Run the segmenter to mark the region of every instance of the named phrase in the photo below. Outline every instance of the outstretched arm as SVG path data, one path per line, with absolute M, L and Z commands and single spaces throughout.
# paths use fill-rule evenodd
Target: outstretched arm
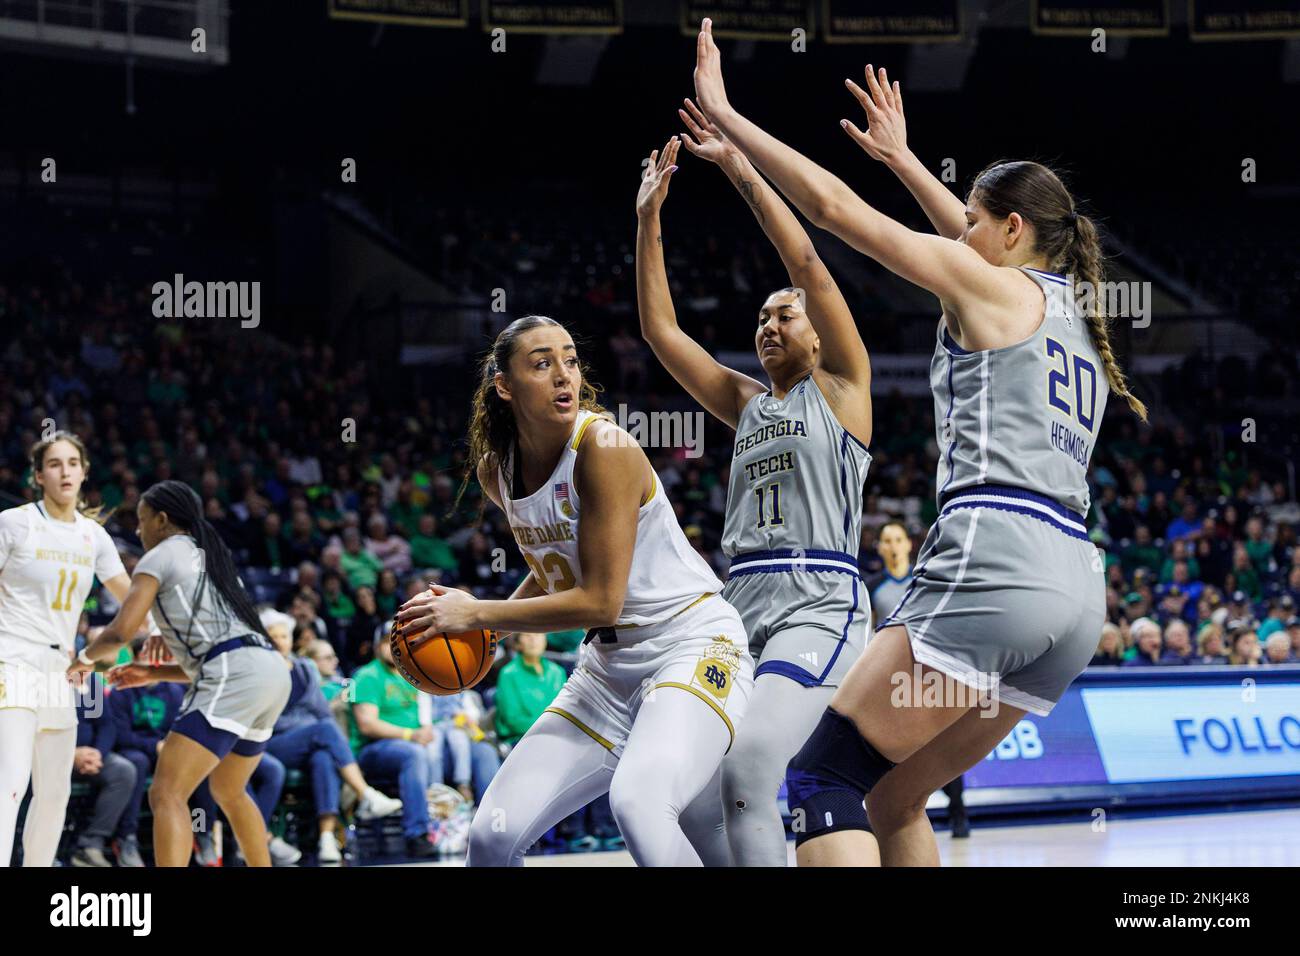
M 691 100 L 687 99 L 678 114 L 694 137 L 687 135 L 683 140 L 689 152 L 717 164 L 743 198 L 785 265 L 791 285 L 804 291 L 804 310 L 823 344 L 821 366 L 825 372 L 864 387 L 869 384 L 869 362 L 867 352 L 847 304 L 804 229 L 786 203 L 767 184 L 745 155 L 731 143 Z
M 916 233 L 868 205 L 837 177 L 771 136 L 735 111 L 729 103 L 722 80 L 720 54 L 712 38 L 710 21 L 706 19 L 697 44 L 696 90 L 701 106 L 714 123 L 813 223 L 832 232 L 901 277 L 935 294 L 961 314 L 968 303 L 1004 306 L 1000 311 L 1013 315 L 1016 291 L 997 269 L 964 244 L 937 236 Z
M 711 414 L 734 429 L 744 406 L 753 395 L 763 391 L 763 386 L 748 376 L 720 364 L 678 325 L 666 274 L 659 212 L 666 194 L 679 146 L 679 138 L 673 137 L 661 151 L 652 151 L 644 173 L 637 201 L 638 223 L 636 257 L 638 307 L 642 336 L 666 369 Z
M 846 120 L 842 128 L 870 155 L 885 164 L 900 179 L 920 205 L 940 236 L 954 241 L 960 238 L 966 227 L 964 203 L 927 169 L 907 146 L 906 125 L 900 84 L 896 80 L 891 88 L 885 68 L 880 68 L 878 78 L 869 63 L 865 69 L 866 91 L 847 78 L 845 83 L 867 113 L 868 127 L 865 132 Z
M 105 663 L 115 658 L 122 646 L 130 641 L 144 623 L 159 589 L 159 580 L 148 574 L 138 574 L 131 579 L 129 588 L 115 617 L 93 640 L 89 641 L 82 654 L 69 668 L 69 675 L 74 676 L 94 670 L 95 663 Z

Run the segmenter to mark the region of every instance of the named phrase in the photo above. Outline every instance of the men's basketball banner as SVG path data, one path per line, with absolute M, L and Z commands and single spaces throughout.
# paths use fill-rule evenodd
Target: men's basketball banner
M 468 0 L 328 0 L 328 16 L 335 19 L 347 19 L 421 26 L 462 27 L 468 24 Z
M 617 34 L 623 31 L 623 0 L 483 0 L 483 27 L 487 32 L 500 27 L 508 31 L 556 34 Z
M 697 36 L 703 17 L 711 18 L 713 22 L 713 35 L 728 38 L 789 40 L 794 29 L 805 29 L 808 39 L 814 35 L 813 9 L 810 0 L 681 0 L 681 28 L 683 35 Z
M 1092 2 L 1077 0 L 1031 0 L 1031 29 L 1035 34 L 1056 35 L 1087 35 L 1099 28 L 1114 36 L 1165 36 L 1169 34 L 1170 24 L 1169 0 L 1096 0 Z
M 1189 0 L 1189 31 L 1193 40 L 1245 40 L 1300 36 L 1300 0 Z
M 962 38 L 961 0 L 822 0 L 822 22 L 827 42 L 838 43 L 952 41 Z

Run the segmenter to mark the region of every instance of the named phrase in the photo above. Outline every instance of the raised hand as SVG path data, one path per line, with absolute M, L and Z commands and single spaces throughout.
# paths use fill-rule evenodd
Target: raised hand
M 697 40 L 697 62 L 694 74 L 694 80 L 697 100 L 705 115 L 716 117 L 731 108 L 727 96 L 722 74 L 720 52 L 713 38 L 711 18 L 704 18 Z
M 645 163 L 636 203 L 638 217 L 657 214 L 666 196 L 671 175 L 677 168 L 675 162 L 680 146 L 680 139 L 675 135 L 665 145 L 662 151 L 654 149 Z
M 678 110 L 679 116 L 692 135 L 682 135 L 682 141 L 688 151 L 701 158 L 720 165 L 730 156 L 738 154 L 738 150 L 706 116 L 690 98 L 685 98 L 684 103 L 686 108 Z
M 900 84 L 895 80 L 891 89 L 886 70 L 882 67 L 876 75 L 869 63 L 865 69 L 866 91 L 847 78 L 845 84 L 862 106 L 867 115 L 868 127 L 865 133 L 848 120 L 841 121 L 842 128 L 872 157 L 887 164 L 893 163 L 907 154 L 906 128 Z

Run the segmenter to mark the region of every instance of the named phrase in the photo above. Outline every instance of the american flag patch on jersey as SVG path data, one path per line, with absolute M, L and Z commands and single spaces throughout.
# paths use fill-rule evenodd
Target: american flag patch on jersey
M 569 518 L 574 518 L 576 515 L 569 497 L 569 486 L 568 482 L 559 482 L 554 487 L 554 497 L 562 514 Z

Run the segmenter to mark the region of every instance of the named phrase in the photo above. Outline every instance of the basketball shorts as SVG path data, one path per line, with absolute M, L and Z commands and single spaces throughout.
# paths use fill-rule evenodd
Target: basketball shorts
M 250 756 L 261 751 L 271 736 L 274 725 L 287 703 L 291 688 L 290 672 L 284 658 L 275 650 L 252 646 L 237 648 L 205 660 L 186 694 L 173 729 L 193 739 L 221 757 L 233 749 L 242 755 Z
M 640 708 L 659 694 L 691 693 L 708 706 L 729 731 L 733 742 L 753 687 L 753 662 L 747 649 L 744 627 L 734 608 L 716 593 L 664 622 L 627 629 L 614 628 L 618 640 L 604 644 L 596 640 L 580 645 L 578 666 L 547 710 L 570 721 L 619 758 Z
M 841 552 L 810 550 L 799 552 L 784 550 L 743 554 L 733 557 L 723 595 L 738 611 L 749 635 L 750 651 L 757 663 L 755 677 L 770 673 L 783 676 L 805 686 L 838 686 L 864 649 L 870 612 L 869 597 L 860 577 L 855 557 Z
M 912 583 L 894 610 L 876 629 L 899 625 L 906 627 L 915 659 L 1005 703 L 1045 717 L 1095 653 L 1105 616 L 1105 589 L 1100 554 L 1088 538 L 1082 517 L 1047 497 L 1022 490 L 985 485 L 953 492 L 946 500 L 920 551 Z
M 15 638 L 0 639 L 0 708 L 18 707 L 33 710 L 38 714 L 38 730 L 63 730 L 77 727 L 75 704 L 80 691 L 67 680 L 66 673 L 72 658 L 68 653 L 55 647 L 23 641 L 20 648 Z M 102 706 L 103 697 L 101 693 L 98 700 Z

